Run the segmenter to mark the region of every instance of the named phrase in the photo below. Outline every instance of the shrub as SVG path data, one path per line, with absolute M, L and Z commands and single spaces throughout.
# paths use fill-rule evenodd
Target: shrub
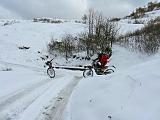
M 31 47 L 21 46 L 23 47 L 18 47 L 19 49 L 26 50 L 30 48 Z
M 121 20 L 121 18 L 113 18 L 109 21 L 112 22 L 117 22 Z
M 68 60 L 68 58 L 72 56 L 73 52 L 74 51 L 75 51 L 74 37 L 72 35 L 68 34 L 67 34 L 63 36 L 61 40 L 61 42 L 59 42 L 56 40 L 52 38 L 52 39 L 48 45 L 48 52 L 51 54 L 55 51 L 61 54 L 65 55 L 66 60 Z
M 12 71 L 12 68 L 2 68 L 2 71 Z
M 138 50 L 145 53 L 149 55 L 157 53 L 159 49 L 160 45 L 160 23 L 153 23 L 152 21 L 148 23 L 145 27 L 140 30 L 138 30 L 132 33 L 129 33 L 125 35 L 120 37 L 119 39 L 120 41 L 118 42 L 122 45 L 126 46 L 132 50 L 136 50 L 136 51 Z

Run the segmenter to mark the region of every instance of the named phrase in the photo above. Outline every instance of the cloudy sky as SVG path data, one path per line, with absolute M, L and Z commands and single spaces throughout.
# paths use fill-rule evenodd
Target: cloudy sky
M 3 17 L 20 17 L 26 19 L 30 19 L 34 17 L 40 17 L 45 16 L 43 17 L 63 18 L 70 19 L 77 18 L 81 18 L 82 15 L 90 8 L 103 12 L 103 16 L 104 15 L 107 17 L 121 17 L 125 16 L 135 9 L 137 7 L 146 5 L 149 1 L 155 1 L 153 0 L 0 0 L 0 15 L 1 19 Z

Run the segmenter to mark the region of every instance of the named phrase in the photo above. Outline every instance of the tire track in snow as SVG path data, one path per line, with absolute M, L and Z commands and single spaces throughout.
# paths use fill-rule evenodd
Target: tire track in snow
M 40 116 L 41 117 L 39 117 L 35 120 L 60 120 L 64 119 L 62 117 L 62 115 L 65 109 L 69 99 L 73 91 L 73 90 L 78 83 L 81 79 L 83 77 L 74 77 L 76 78 L 71 81 L 73 82 L 71 82 L 61 91 L 56 99 L 56 101 L 53 100 L 51 104 L 51 105 L 45 107 Z
M 28 69 L 33 70 L 39 72 L 44 72 L 43 69 L 43 68 L 38 67 L 34 67 L 21 64 L 13 63 L 2 61 L 0 61 L 1 64 L 6 65 L 17 67 L 25 68 Z
M 45 84 L 49 82 L 50 81 L 45 81 L 47 80 L 43 81 L 42 81 L 35 84 L 33 84 L 29 87 L 27 87 L 23 89 L 18 90 L 15 92 L 11 94 L 14 94 L 10 96 L 9 94 L 10 97 L 6 96 L 0 98 L 2 101 L 0 101 L 0 112 L 11 104 L 15 102 L 17 100 L 30 93 L 39 87 L 40 87 Z M 8 98 L 4 100 L 3 99 L 3 98 Z
M 36 83 L 22 89 L 20 89 L 14 92 L 13 93 L 0 98 L 0 120 L 2 119 L 3 120 L 9 120 L 10 118 L 7 112 L 13 111 L 13 113 L 11 113 L 17 115 L 16 110 L 21 109 L 20 111 L 22 112 L 23 111 L 31 104 L 41 95 L 53 84 L 49 84 L 54 81 L 50 79 L 47 80 L 41 80 L 41 82 Z M 31 99 L 29 95 L 32 95 L 32 93 L 38 89 L 39 89 L 44 86 L 43 90 L 40 92 L 36 93 L 36 94 L 35 96 L 34 94 Z M 22 101 L 26 104 L 24 104 L 21 106 L 20 106 L 16 104 L 20 101 Z M 26 97 L 30 98 L 26 101 L 26 100 L 23 101 L 24 97 L 26 99 Z M 57 79 L 61 78 L 61 76 L 60 77 L 56 77 Z

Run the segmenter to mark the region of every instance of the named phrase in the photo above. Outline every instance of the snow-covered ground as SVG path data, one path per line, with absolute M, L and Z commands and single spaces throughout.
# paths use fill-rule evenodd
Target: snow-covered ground
M 160 90 L 159 83 L 160 76 L 158 70 L 160 66 L 159 59 L 160 61 L 160 55 L 152 56 L 151 57 L 145 56 L 139 53 L 135 53 L 128 51 L 128 50 L 117 45 L 114 45 L 113 50 L 113 55 L 109 63 L 111 65 L 115 65 L 116 67 L 115 73 L 107 76 L 95 76 L 91 78 L 82 78 L 82 71 L 56 70 L 56 76 L 54 79 L 50 79 L 46 74 L 46 68 L 43 67 L 45 61 L 42 61 L 41 57 L 47 55 L 46 48 L 47 44 L 51 39 L 53 37 L 57 39 L 61 38 L 65 34 L 69 33 L 75 35 L 86 30 L 86 25 L 70 21 L 58 24 L 54 24 L 33 22 L 30 20 L 11 20 L 1 19 L 0 22 L 0 86 L 0 120 L 57 120 L 61 119 L 68 120 L 76 120 L 80 119 L 89 120 L 109 119 L 118 120 L 158 120 L 159 118 L 158 113 L 160 109 L 160 104 L 157 102 L 160 100 L 158 91 Z M 90 63 L 90 61 L 70 59 L 67 63 L 64 58 L 57 58 L 53 61 L 59 65 L 67 64 L 69 66 L 76 66 Z M 143 23 L 138 25 L 125 23 L 121 21 L 117 25 L 121 26 L 120 33 L 123 34 L 143 27 Z M 31 48 L 24 50 L 18 48 L 23 46 Z M 5 23 L 9 23 L 9 25 L 4 25 Z M 84 53 L 78 55 L 83 55 Z
M 4 20 L 0 20 L 0 65 L 0 120 L 6 120 L 10 119 L 17 120 L 26 120 L 45 119 L 49 116 L 45 116 L 42 111 L 46 112 L 48 106 L 54 105 L 58 99 L 58 97 L 62 90 L 68 85 L 82 78 L 82 74 L 79 74 L 79 72 L 73 72 L 62 70 L 56 70 L 56 76 L 53 80 L 49 78 L 46 73 L 46 68 L 43 67 L 45 62 L 40 58 L 47 55 L 46 48 L 47 45 L 53 36 L 56 40 L 60 38 L 65 34 L 71 34 L 75 35 L 82 32 L 86 29 L 84 25 L 79 23 L 71 22 L 66 22 L 59 24 L 36 23 L 29 20 L 8 20 L 2 19 Z M 18 48 L 23 46 L 31 48 L 24 50 Z M 9 25 L 5 25 L 5 23 L 9 23 Z M 76 85 L 72 84 L 73 88 Z M 40 114 L 41 118 L 38 118 Z M 61 63 L 61 61 L 58 62 Z
M 137 22 L 138 20 L 139 24 L 137 24 L 135 23 L 135 19 L 128 18 L 122 19 L 116 24 L 118 24 L 119 32 L 120 36 L 121 34 L 123 35 L 127 33 L 132 32 L 138 29 L 140 29 L 151 20 L 153 20 L 158 17 L 160 17 L 160 10 L 156 10 L 149 12 L 145 13 L 145 15 L 141 18 L 136 19 Z
M 145 24 L 151 20 L 153 20 L 158 17 L 160 16 L 160 10 L 154 10 L 150 12 L 146 12 L 144 16 L 136 19 L 137 21 L 142 22 L 142 25 L 144 23 Z M 134 24 L 135 20 L 135 19 L 128 18 L 126 19 L 122 19 L 119 21 L 123 23 Z
M 13 63 L 16 62 L 23 64 L 34 65 L 39 63 L 40 61 L 39 59 L 45 55 L 46 55 L 47 45 L 52 38 L 59 39 L 65 34 L 71 34 L 75 35 L 79 33 L 80 33 L 86 29 L 84 25 L 82 24 L 71 22 L 66 22 L 59 24 L 58 24 L 36 23 L 28 20 L 4 20 L 0 20 L 1 25 L 0 28 L 0 47 L 1 51 L 0 58 L 1 61 L 5 61 Z M 31 47 L 27 50 L 24 50 L 18 48 L 23 46 L 27 47 Z M 6 22 L 11 23 L 13 24 L 3 26 Z
M 159 95 L 160 87 L 159 88 L 160 80 L 160 75 L 159 71 L 160 63 L 160 56 L 154 59 L 154 57 L 150 58 L 150 59 L 144 56 L 138 56 L 141 54 L 132 53 L 122 48 L 115 46 L 113 57 L 111 63 L 117 66 L 117 71 L 113 74 L 106 76 L 96 76 L 92 78 L 88 78 L 84 80 L 81 80 L 77 87 L 75 89 L 70 99 L 66 110 L 64 116 L 65 120 L 82 120 L 80 119 L 87 120 L 99 120 L 97 119 L 106 120 L 137 120 L 160 120 L 159 112 L 160 108 L 160 102 L 159 104 L 160 99 Z
M 60 91 L 64 89 L 67 85 L 73 81 L 77 80 L 77 77 L 82 77 L 76 72 L 70 73 L 70 72 L 63 70 L 64 71 L 56 70 L 56 77 L 53 79 L 49 79 L 49 78 L 46 74 L 46 73 L 43 69 L 24 67 L 26 66 L 10 65 L 12 64 L 8 65 L 8 66 L 12 67 L 12 71 L 0 71 L 0 78 L 1 76 L 0 83 L 0 119 L 3 120 L 13 119 L 14 120 L 33 120 L 37 119 L 40 114 L 44 119 L 47 118 L 43 116 L 42 109 L 43 111 L 43 108 L 45 113 L 46 108 L 51 105 L 55 103 L 58 99 L 58 98 Z
M 118 22 L 118 26 L 119 30 L 118 33 L 120 35 L 124 35 L 128 33 L 136 31 L 138 29 L 142 29 L 140 28 L 144 27 L 144 24 L 129 24 L 126 22 L 120 22 L 122 21 Z

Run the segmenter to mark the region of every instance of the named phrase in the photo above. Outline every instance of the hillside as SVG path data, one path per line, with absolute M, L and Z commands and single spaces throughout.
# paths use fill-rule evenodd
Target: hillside
M 104 76 L 96 75 L 94 72 L 94 76 L 89 78 L 83 78 L 83 71 L 72 71 L 61 69 L 55 69 L 56 76 L 52 79 L 48 77 L 46 71 L 47 67 L 44 67 L 46 61 L 54 58 L 53 65 L 60 66 L 76 67 L 80 65 L 82 66 L 91 64 L 92 60 L 80 59 L 87 54 L 84 52 L 77 53 L 77 58 L 70 57 L 67 62 L 63 56 L 48 56 L 47 45 L 51 40 L 53 38 L 60 41 L 64 34 L 69 34 L 76 35 L 87 30 L 87 25 L 86 25 L 74 20 L 60 20 L 60 22 L 56 22 L 49 18 L 50 19 L 42 18 L 46 21 L 28 20 L 6 19 L 0 19 L 0 96 L 0 120 L 58 120 L 62 119 L 67 120 L 159 120 L 160 100 L 159 93 L 160 89 L 159 85 L 160 76 L 159 72 L 160 64 L 160 53 L 149 56 L 138 52 L 132 52 L 125 48 L 117 44 L 113 44 L 113 54 L 108 64 L 116 66 L 115 72 L 112 74 Z M 148 21 L 155 18 L 160 15 L 160 10 L 155 9 L 147 13 L 143 17 L 135 19 L 144 22 L 135 23 L 135 20 L 130 17 L 122 19 L 116 23 L 119 29 L 119 35 L 123 35 L 129 32 L 132 32 L 145 26 Z
M 154 10 L 150 12 L 146 12 L 144 16 L 143 14 L 143 17 L 141 17 L 134 19 L 130 17 L 124 18 L 122 18 L 119 22 L 131 24 L 145 24 L 151 20 L 153 20 L 160 16 L 160 10 Z
M 48 55 L 47 50 L 47 44 L 53 37 L 57 39 L 61 38 L 65 34 L 69 33 L 75 35 L 85 30 L 85 26 L 83 24 L 72 22 L 64 22 L 60 24 L 42 23 L 33 22 L 33 20 L 19 20 L 1 19 L 0 22 L 0 55 L 0 115 L 0 119 L 3 120 L 12 119 L 16 120 L 20 119 L 21 120 L 27 118 L 21 118 L 23 114 L 27 112 L 27 110 L 32 111 L 33 115 L 28 115 L 32 118 L 29 120 L 37 118 L 43 108 L 49 104 L 54 104 L 54 101 L 50 102 L 52 100 L 56 100 L 59 95 L 59 92 L 64 89 L 67 85 L 77 79 L 73 76 L 77 76 L 77 72 L 71 76 L 70 75 L 71 73 L 67 71 L 65 72 L 62 70 L 56 70 L 56 75 L 55 80 L 50 79 L 47 75 L 44 66 L 46 61 L 46 55 Z M 66 62 L 62 57 L 56 61 L 62 64 Z M 45 60 L 41 59 L 44 58 Z M 65 79 L 68 78 L 68 80 Z
M 61 38 L 64 34 L 70 34 L 68 33 L 75 35 L 85 30 L 85 26 L 79 23 L 71 22 L 66 22 L 58 24 L 40 23 L 34 22 L 31 20 L 7 20 L 3 19 L 5 20 L 0 20 L 0 33 L 1 31 L 0 38 L 0 46 L 1 52 L 0 57 L 0 61 L 2 61 L 14 63 L 20 63 L 24 65 L 30 65 L 37 66 L 36 64 L 40 62 L 41 62 L 41 57 L 43 57 L 48 54 L 47 53 L 47 45 L 49 41 L 53 38 L 57 39 Z M 19 48 L 24 48 L 22 47 L 29 47 L 29 49 L 21 49 Z
M 119 65 L 126 66 L 126 62 L 130 63 L 128 67 L 123 70 L 122 69 L 111 75 L 105 76 L 97 76 L 80 81 L 79 85 L 75 89 L 72 95 L 64 116 L 66 120 L 70 118 L 78 120 L 84 119 L 82 120 L 95 120 L 99 119 L 104 120 L 111 120 L 109 119 L 118 120 L 151 120 L 149 119 L 156 120 L 160 120 L 159 113 L 160 106 L 159 101 L 160 99 L 159 94 L 160 86 L 159 88 L 160 80 L 159 82 L 160 76 L 159 72 L 160 62 L 160 56 L 156 59 L 141 63 L 137 64 L 134 63 L 135 61 L 138 62 L 138 59 L 134 57 L 119 49 L 121 56 L 116 56 L 117 53 L 113 54 L 113 61 L 120 59 L 117 62 L 117 66 Z M 130 67 L 131 63 L 132 67 Z
M 135 11 L 134 11 L 129 15 L 124 18 L 126 18 L 134 20 L 136 20 L 135 23 L 136 23 L 137 20 L 137 25 L 139 21 L 139 23 L 146 23 L 152 19 L 154 19 L 159 16 L 160 16 L 160 12 L 159 14 L 160 10 L 160 2 L 149 2 L 146 6 L 137 8 Z
M 114 74 L 106 76 L 99 76 L 95 75 L 95 77 L 85 79 L 85 81 L 81 81 L 75 89 L 70 99 L 67 107 L 65 111 L 64 116 L 65 120 L 70 120 L 70 118 L 78 120 L 84 119 L 85 120 L 95 120 L 99 119 L 104 120 L 147 120 L 158 120 L 160 119 L 158 111 L 159 111 L 160 107 L 159 101 L 160 99 L 158 91 L 160 90 L 160 87 L 158 86 L 160 77 L 159 71 L 160 63 L 160 56 L 159 51 L 156 55 L 150 56 L 146 56 L 137 52 L 130 52 L 126 49 L 118 46 L 113 46 L 113 55 L 109 64 L 117 66 L 116 72 Z M 134 32 L 135 30 L 140 29 L 146 25 L 146 23 L 160 16 L 160 9 L 154 9 L 147 12 L 141 17 L 134 19 L 130 17 L 125 18 L 120 20 L 121 21 L 116 22 L 120 27 L 119 34 L 123 35 L 130 32 Z

